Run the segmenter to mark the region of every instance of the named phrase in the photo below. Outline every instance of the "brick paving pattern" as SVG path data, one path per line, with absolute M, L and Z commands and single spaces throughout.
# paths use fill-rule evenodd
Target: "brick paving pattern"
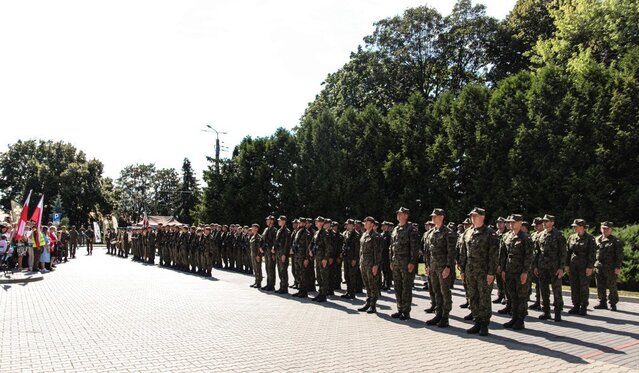
M 588 318 L 564 314 L 563 323 L 537 321 L 538 311 L 532 311 L 524 332 L 503 329 L 500 324 L 508 320 L 494 311 L 490 337 L 468 336 L 464 331 L 471 325 L 461 318 L 468 312 L 457 306 L 464 302 L 459 284 L 454 291 L 450 328 L 425 327 L 424 321 L 432 317 L 422 311 L 429 305 L 428 291 L 415 291 L 412 320 L 404 322 L 389 318 L 394 309 L 394 293 L 383 292 L 376 315 L 356 312 L 363 303 L 362 297 L 354 301 L 334 297 L 322 304 L 249 288 L 252 276 L 216 270 L 210 279 L 106 255 L 104 248 L 96 248 L 93 257 L 81 256 L 46 276 L 43 281 L 24 284 L 4 284 L 0 290 L 1 337 L 0 372 L 44 372 L 59 371 L 104 372 L 231 371 L 236 372 L 289 371 L 348 372 L 428 371 L 549 371 L 610 372 L 639 371 L 639 303 L 620 303 L 620 312 L 593 310 L 591 301 Z

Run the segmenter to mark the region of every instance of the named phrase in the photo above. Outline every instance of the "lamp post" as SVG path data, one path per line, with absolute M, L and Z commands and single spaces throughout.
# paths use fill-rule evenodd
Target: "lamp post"
M 219 161 L 220 152 L 220 144 L 219 135 L 227 134 L 226 132 L 222 132 L 218 131 L 215 129 L 210 125 L 206 125 L 206 127 L 210 130 L 202 130 L 205 132 L 212 132 L 216 134 L 215 152 L 216 174 L 220 174 L 219 168 L 220 159 Z

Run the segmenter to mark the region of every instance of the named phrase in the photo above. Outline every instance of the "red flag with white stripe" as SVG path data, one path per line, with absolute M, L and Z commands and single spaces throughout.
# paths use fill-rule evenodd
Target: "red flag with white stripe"
M 18 240 L 22 239 L 24 236 L 24 231 L 26 226 L 28 215 L 29 204 L 32 191 L 31 189 L 24 203 L 17 226 L 16 234 L 14 239 Z
M 31 220 L 35 221 L 37 226 L 36 229 L 36 233 L 35 237 L 36 247 L 40 248 L 40 242 L 39 237 L 41 230 L 41 221 L 43 210 L 43 202 L 44 196 L 43 194 L 38 204 L 31 217 Z

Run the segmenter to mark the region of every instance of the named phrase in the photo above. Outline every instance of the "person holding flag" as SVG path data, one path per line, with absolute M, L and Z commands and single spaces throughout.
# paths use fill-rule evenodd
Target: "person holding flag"
M 32 235 L 33 259 L 32 272 L 37 272 L 40 265 L 40 259 L 43 251 L 46 245 L 45 237 L 42 232 L 41 221 L 41 217 L 43 210 L 43 204 L 44 194 L 40 200 L 30 219 L 32 225 L 35 225 Z
M 16 245 L 18 257 L 18 270 L 21 272 L 23 269 L 22 264 L 24 256 L 26 256 L 27 252 L 27 248 L 25 244 L 27 243 L 27 237 L 31 234 L 30 230 L 25 232 L 27 228 L 27 224 L 29 204 L 32 191 L 31 189 L 24 203 L 14 234 L 13 241 Z

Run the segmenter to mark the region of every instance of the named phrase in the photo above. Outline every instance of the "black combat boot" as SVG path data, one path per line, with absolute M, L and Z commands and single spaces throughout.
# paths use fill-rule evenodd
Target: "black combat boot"
M 327 301 L 327 297 L 325 295 L 321 295 L 317 298 L 316 302 L 320 303 L 325 302 Z
M 513 326 L 512 325 L 513 330 L 523 330 L 525 329 L 524 318 L 522 317 L 518 318 L 517 317 L 516 321 Z
M 588 315 L 587 314 L 587 306 L 583 305 L 585 306 L 581 306 L 579 310 L 579 315 L 584 316 Z
M 434 313 L 436 310 L 436 305 L 433 303 L 432 302 L 430 308 L 423 310 L 427 313 Z
M 497 311 L 500 314 L 510 314 L 512 310 L 510 305 L 507 305 L 506 307 Z
M 538 301 L 534 303 L 527 308 L 530 310 L 541 310 L 541 308 L 540 301 L 539 303 Z
M 365 313 L 372 314 L 376 313 L 376 303 L 374 302 L 372 302 L 369 310 L 365 311 L 367 312 Z
M 427 321 L 426 324 L 430 326 L 438 324 L 441 320 L 442 319 L 442 315 L 441 313 L 437 313 L 435 317 Z
M 606 301 L 602 302 L 601 302 L 597 305 L 592 308 L 596 309 L 608 309 L 608 307 L 606 303 L 604 302 Z
M 509 328 L 513 328 L 513 326 L 517 323 L 518 319 L 517 320 L 514 316 L 511 320 L 503 324 L 503 327 L 508 329 Z
M 463 309 L 465 309 L 469 307 L 469 304 L 467 300 L 466 303 L 460 305 L 459 307 Z
M 617 309 L 616 304 L 611 304 L 610 307 L 611 311 L 615 311 L 616 313 Z
M 472 312 L 467 315 L 463 317 L 465 318 L 462 319 L 469 321 L 473 320 L 473 316 Z
M 502 303 L 502 302 L 505 298 L 503 294 L 498 295 L 498 298 L 492 301 L 493 304 L 497 304 Z
M 400 317 L 402 314 L 402 313 L 398 311 L 398 312 L 391 314 L 391 317 L 395 319 L 400 318 Z
M 256 283 L 252 283 L 254 284 L 250 285 L 251 288 L 254 288 L 258 285 Z
M 546 320 L 551 319 L 550 311 L 548 310 L 544 310 L 544 311 L 540 316 L 539 314 L 539 319 L 542 320 Z
M 301 299 L 306 298 L 308 298 L 308 293 L 305 291 L 300 291 L 297 296 L 297 297 Z
M 580 310 L 580 307 L 578 306 L 573 306 L 568 312 L 568 314 L 575 315 L 573 314 L 578 314 Z
M 402 320 L 409 320 L 411 319 L 410 314 L 409 312 L 404 312 L 400 315 L 399 319 Z
M 363 312 L 368 311 L 371 306 L 370 302 L 368 299 L 362 308 L 356 309 L 360 312 Z
M 479 334 L 481 336 L 487 336 L 489 333 L 488 326 L 488 322 L 483 322 L 482 324 L 481 322 Z
M 438 321 L 437 327 L 441 328 L 448 327 L 449 325 L 449 320 L 448 316 L 443 316 L 439 322 Z
M 480 330 L 482 326 L 482 324 L 478 322 L 474 322 L 476 323 L 471 328 L 466 330 L 467 333 L 470 334 L 477 334 Z
M 350 294 L 347 292 L 345 293 L 344 294 L 339 297 L 345 299 L 350 299 Z
M 554 321 L 556 322 L 560 322 L 562 321 L 561 314 L 561 310 L 557 310 L 557 308 L 554 312 Z

